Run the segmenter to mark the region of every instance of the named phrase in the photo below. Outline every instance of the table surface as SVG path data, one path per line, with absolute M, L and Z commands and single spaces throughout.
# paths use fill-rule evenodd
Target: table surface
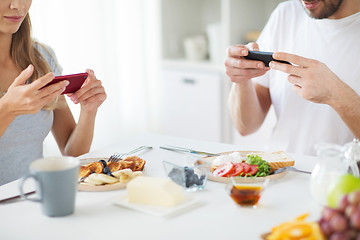
M 270 231 L 272 227 L 286 221 L 291 220 L 304 213 L 310 213 L 309 220 L 318 220 L 322 208 L 312 198 L 310 190 L 310 175 L 293 172 L 288 172 L 285 176 L 277 180 L 272 181 L 264 192 L 257 209 L 245 208 L 238 207 L 225 191 L 225 184 L 221 183 L 208 181 L 205 190 L 188 194 L 201 199 L 202 204 L 198 207 L 174 216 L 164 218 L 155 216 L 118 206 L 112 203 L 113 198 L 126 194 L 126 189 L 103 192 L 78 192 L 77 196 L 75 213 L 69 216 L 56 218 L 47 217 L 42 214 L 40 205 L 34 202 L 24 201 L 8 204 L 0 204 L 0 239 L 108 239 L 112 238 L 123 239 L 220 239 L 260 239 L 261 234 Z M 161 161 L 182 159 L 184 154 L 163 150 L 158 146 L 169 145 L 192 148 L 198 150 L 217 153 L 239 150 L 245 151 L 252 150 L 233 145 L 179 138 L 148 133 L 144 133 L 132 137 L 103 149 L 97 150 L 82 156 L 79 158 L 98 157 L 106 157 L 115 152 L 126 152 L 143 145 L 150 145 L 154 149 L 136 155 L 146 160 L 146 175 L 157 177 L 166 177 Z M 295 161 L 295 166 L 300 169 L 312 170 L 316 162 L 316 157 L 289 154 Z M 0 187 L 0 199 L 18 194 L 18 180 Z M 33 186 L 25 186 L 29 189 Z

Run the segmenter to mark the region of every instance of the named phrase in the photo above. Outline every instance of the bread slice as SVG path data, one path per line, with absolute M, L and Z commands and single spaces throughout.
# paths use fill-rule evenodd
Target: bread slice
M 288 155 L 283 151 L 279 151 L 275 152 L 271 152 L 257 153 L 256 155 L 260 156 L 263 160 L 267 161 L 270 166 L 272 171 L 274 171 L 280 168 L 291 166 L 294 166 L 295 161 Z

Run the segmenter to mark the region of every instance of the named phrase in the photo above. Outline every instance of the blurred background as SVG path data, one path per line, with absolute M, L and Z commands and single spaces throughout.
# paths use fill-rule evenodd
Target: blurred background
M 104 147 L 138 133 L 150 132 L 203 140 L 237 144 L 239 149 L 264 150 L 267 139 L 275 122 L 275 117 L 272 110 L 262 128 L 257 133 L 242 138 L 233 127 L 229 115 L 227 103 L 228 92 L 231 85 L 225 74 L 223 62 L 227 46 L 235 44 L 244 44 L 256 40 L 272 11 L 283 0 L 105 0 L 64 0 L 60 1 L 34 0 L 30 12 L 33 28 L 33 37 L 53 48 L 65 74 L 84 72 L 87 67 L 94 70 L 98 79 L 102 81 L 108 95 L 107 99 L 98 112 L 92 151 Z M 60 155 L 53 137 L 49 135 L 44 144 L 44 155 Z M 80 106 L 68 101 L 75 118 L 78 118 Z

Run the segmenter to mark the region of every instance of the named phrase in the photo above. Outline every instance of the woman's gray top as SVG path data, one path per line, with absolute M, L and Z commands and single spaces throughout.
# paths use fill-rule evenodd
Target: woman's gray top
M 15 119 L 0 138 L 0 185 L 4 184 L 22 177 L 27 174 L 30 162 L 43 157 L 43 141 L 48 134 L 52 127 L 53 121 L 53 111 L 40 110 L 37 114 L 31 114 L 21 115 L 15 118 Z M 58 65 L 56 57 L 52 49 L 47 46 L 44 46 L 36 43 L 35 46 L 40 52 L 44 58 L 49 64 L 55 75 L 60 75 L 62 70 L 60 66 Z

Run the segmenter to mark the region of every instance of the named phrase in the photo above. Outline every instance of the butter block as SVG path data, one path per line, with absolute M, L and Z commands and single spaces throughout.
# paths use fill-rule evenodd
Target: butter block
M 140 204 L 162 206 L 175 206 L 181 204 L 184 200 L 183 192 L 183 188 L 169 179 L 167 178 L 159 178 L 144 176 L 139 176 L 130 181 L 127 185 L 128 199 L 129 203 L 135 203 Z

